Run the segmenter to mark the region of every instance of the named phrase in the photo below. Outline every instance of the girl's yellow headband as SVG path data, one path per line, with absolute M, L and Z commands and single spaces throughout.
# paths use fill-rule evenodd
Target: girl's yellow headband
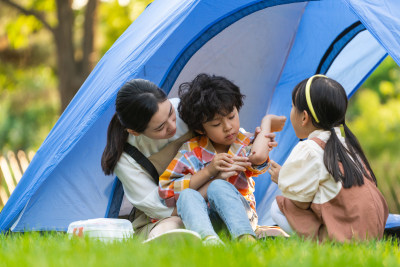
M 328 78 L 324 75 L 318 74 L 315 75 L 309 78 L 306 84 L 306 92 L 305 90 L 306 95 L 306 99 L 308 107 L 312 115 L 317 123 L 319 123 L 319 121 L 314 110 L 312 105 L 310 93 L 310 89 L 312 81 L 315 77 L 323 77 Z

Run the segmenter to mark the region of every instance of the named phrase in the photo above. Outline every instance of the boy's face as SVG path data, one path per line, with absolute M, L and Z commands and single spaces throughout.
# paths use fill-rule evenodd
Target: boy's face
M 223 148 L 227 148 L 235 141 L 239 131 L 240 125 L 239 115 L 236 107 L 234 107 L 233 111 L 225 116 L 218 114 L 214 116 L 213 120 L 203 123 L 204 133 L 214 144 L 215 149 Z

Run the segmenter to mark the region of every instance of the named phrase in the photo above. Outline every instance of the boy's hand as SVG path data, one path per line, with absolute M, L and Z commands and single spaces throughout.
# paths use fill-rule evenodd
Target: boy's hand
M 270 160 L 270 168 L 268 170 L 271 176 L 271 179 L 274 183 L 278 184 L 279 177 L 279 173 L 281 168 L 281 166 L 272 160 Z
M 214 177 L 214 179 L 220 179 L 225 180 L 232 176 L 236 175 L 239 173 L 235 171 L 222 171 L 218 173 L 217 176 Z
M 216 154 L 210 164 L 208 165 L 211 176 L 215 176 L 220 172 L 228 172 L 245 171 L 246 169 L 245 167 L 249 165 L 248 158 L 246 157 L 237 156 L 233 156 L 227 153 L 218 153 L 220 154 Z
M 229 168 L 227 169 L 230 169 L 225 171 L 221 171 L 213 178 L 218 179 L 223 179 L 225 180 L 232 176 L 237 175 L 241 172 L 246 170 L 246 166 L 247 167 L 251 166 L 251 163 L 249 162 L 247 157 L 237 156 L 232 156 L 233 161 L 234 159 L 234 164 Z
M 282 130 L 284 126 L 286 121 L 286 117 L 284 116 L 279 116 L 271 114 L 269 114 L 264 117 L 262 121 L 262 124 L 267 123 L 267 121 L 270 121 L 270 131 L 273 132 L 277 132 Z

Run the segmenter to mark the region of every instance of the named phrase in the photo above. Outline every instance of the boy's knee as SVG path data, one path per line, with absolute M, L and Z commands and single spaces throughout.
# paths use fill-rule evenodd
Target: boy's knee
M 181 192 L 180 193 L 177 203 L 178 206 L 180 202 L 187 202 L 188 197 L 189 199 L 198 198 L 202 199 L 203 198 L 199 192 L 190 188 L 186 188 L 188 189 L 185 189 Z
M 233 189 L 235 189 L 233 185 L 227 181 L 225 180 L 217 179 L 210 183 L 210 184 L 207 190 L 207 195 L 209 199 L 216 195 L 222 194 L 220 193 L 223 191 L 229 191 Z

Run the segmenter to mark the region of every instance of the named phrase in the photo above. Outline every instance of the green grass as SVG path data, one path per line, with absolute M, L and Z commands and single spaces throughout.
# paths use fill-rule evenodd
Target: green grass
M 400 254 L 397 240 L 374 241 L 365 243 L 351 243 L 347 244 L 329 243 L 319 244 L 309 241 L 304 241 L 297 237 L 270 239 L 251 244 L 236 242 L 225 240 L 226 247 L 206 247 L 199 243 L 191 243 L 187 240 L 171 244 L 164 242 L 156 242 L 149 244 L 141 244 L 140 240 L 132 239 L 120 242 L 109 243 L 83 238 L 75 238 L 69 239 L 67 235 L 54 233 L 42 235 L 35 233 L 28 233 L 21 235 L 16 234 L 5 236 L 0 234 L 0 266 L 116 266 L 246 266 L 342 266 L 400 266 Z

